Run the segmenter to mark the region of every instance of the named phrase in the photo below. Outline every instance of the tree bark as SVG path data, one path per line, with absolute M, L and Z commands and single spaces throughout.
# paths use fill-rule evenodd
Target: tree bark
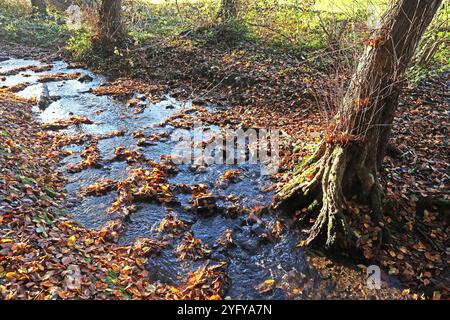
M 39 16 L 42 17 L 46 17 L 47 15 L 47 9 L 45 0 L 31 0 L 32 12 L 33 17 Z
M 279 206 L 292 209 L 309 206 L 313 211 L 321 204 L 317 218 L 309 231 L 308 244 L 326 234 L 326 246 L 332 245 L 335 241 L 338 230 L 346 233 L 346 220 L 344 212 L 346 200 L 356 197 L 357 202 L 370 205 L 373 212 L 373 219 L 378 222 L 382 217 L 382 189 L 379 183 L 379 170 L 384 157 L 400 93 L 404 80 L 405 72 L 420 39 L 441 4 L 441 0 L 393 0 L 382 18 L 381 28 L 374 32 L 352 78 L 349 88 L 333 121 L 327 130 L 326 137 L 314 155 L 302 163 L 294 173 L 294 179 L 279 192 Z
M 110 51 L 114 50 L 114 47 L 119 46 L 125 38 L 125 30 L 122 21 L 122 0 L 102 0 L 99 11 L 99 17 L 98 28 L 99 34 L 98 38 L 100 46 L 105 50 Z

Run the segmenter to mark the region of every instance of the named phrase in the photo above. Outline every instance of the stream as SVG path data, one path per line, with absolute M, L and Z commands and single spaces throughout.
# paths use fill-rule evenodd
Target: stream
M 130 244 L 140 237 L 156 238 L 158 233 L 155 229 L 170 211 L 189 226 L 188 231 L 196 238 L 201 240 L 211 251 L 209 255 L 196 261 L 190 260 L 178 261 L 175 249 L 182 236 L 176 238 L 158 254 L 150 256 L 146 266 L 152 280 L 170 284 L 178 284 L 185 280 L 188 273 L 195 270 L 209 260 L 213 263 L 226 262 L 229 284 L 226 296 L 235 299 L 287 299 L 293 280 L 306 274 L 320 282 L 320 276 L 308 266 L 305 251 L 297 246 L 301 238 L 300 231 L 286 226 L 290 223 L 287 217 L 270 214 L 262 214 L 258 222 L 250 221 L 247 216 L 232 217 L 226 213 L 233 204 L 248 209 L 270 205 L 273 197 L 273 182 L 266 176 L 260 175 L 260 165 L 210 165 L 201 170 L 193 170 L 192 165 L 177 165 L 177 171 L 169 176 L 169 184 L 206 185 L 216 200 L 216 211 L 210 216 L 201 215 L 191 208 L 192 195 L 174 191 L 176 205 L 153 202 L 137 202 L 137 210 L 126 219 L 118 243 L 125 245 Z M 169 155 L 176 142 L 171 139 L 171 134 L 175 128 L 170 125 L 159 125 L 168 117 L 188 109 L 194 115 L 197 107 L 190 101 L 179 101 L 168 95 L 155 104 L 144 95 L 135 93 L 134 98 L 139 99 L 144 109 L 139 113 L 133 113 L 126 101 L 121 101 L 106 95 L 95 95 L 90 91 L 107 83 L 107 79 L 86 69 L 69 67 L 68 63 L 61 61 L 53 61 L 51 69 L 45 71 L 26 69 L 16 74 L 0 77 L 0 86 L 12 86 L 26 82 L 28 86 L 16 94 L 26 99 L 38 96 L 42 87 L 38 80 L 40 75 L 60 73 L 67 74 L 80 73 L 77 79 L 57 80 L 46 82 L 49 96 L 54 98 L 45 110 L 34 107 L 34 114 L 37 120 L 42 123 L 68 119 L 72 116 L 83 116 L 91 120 L 91 124 L 72 125 L 58 132 L 70 134 L 88 134 L 99 136 L 118 130 L 124 131 L 124 135 L 115 135 L 97 140 L 101 159 L 113 159 L 116 147 L 124 147 L 131 150 L 139 150 L 149 160 L 160 161 L 161 155 Z M 103 166 L 87 168 L 75 173 L 67 171 L 67 165 L 79 163 L 82 152 L 89 142 L 79 145 L 74 144 L 66 147 L 71 154 L 63 159 L 59 169 L 67 176 L 68 211 L 78 223 L 88 228 L 101 228 L 117 217 L 107 211 L 117 196 L 115 190 L 100 196 L 80 196 L 80 188 L 93 184 L 102 177 L 119 181 L 127 177 L 129 171 L 142 165 L 128 163 L 124 161 L 106 161 Z M 0 73 L 6 74 L 10 70 L 26 66 L 43 66 L 38 60 L 10 59 L 0 62 Z M 137 130 L 150 134 L 160 134 L 163 138 L 144 146 L 137 146 L 139 138 L 131 134 Z M 239 179 L 219 188 L 216 181 L 229 170 L 240 170 Z M 226 231 L 231 229 L 234 245 L 226 248 L 217 242 Z M 274 240 L 267 236 L 280 219 L 284 222 L 279 239 Z M 279 284 L 272 289 L 262 292 L 256 288 L 268 278 Z M 207 105 L 207 112 L 214 113 L 217 109 L 214 105 Z M 204 129 L 221 130 L 212 125 Z M 228 199 L 238 197 L 232 202 Z

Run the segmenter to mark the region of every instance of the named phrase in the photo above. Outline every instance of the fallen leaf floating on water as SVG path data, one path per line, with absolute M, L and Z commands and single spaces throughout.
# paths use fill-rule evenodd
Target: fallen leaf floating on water
M 54 74 L 43 74 L 38 76 L 38 80 L 37 81 L 41 83 L 57 81 L 66 80 L 74 80 L 79 78 L 81 74 L 79 73 L 68 73 L 70 74 L 64 73 L 56 73 Z
M 272 230 L 272 234 L 276 239 L 280 239 L 281 237 L 282 229 L 282 225 L 280 221 L 278 220 L 277 220 L 274 225 L 274 226 Z
M 268 279 L 263 282 L 255 287 L 256 290 L 261 293 L 267 293 L 273 290 L 275 286 L 275 281 L 272 279 Z
M 104 85 L 93 89 L 91 93 L 98 95 L 110 95 L 114 98 L 124 100 L 128 99 L 137 93 L 145 94 L 147 98 L 157 101 L 152 95 L 165 89 L 160 86 L 130 79 L 120 79 L 111 84 Z
M 183 238 L 183 242 L 177 246 L 176 251 L 179 260 L 182 261 L 188 258 L 194 260 L 198 260 L 204 257 L 209 255 L 211 252 L 202 242 L 201 240 L 197 239 L 190 233 L 185 233 Z
M 102 178 L 98 180 L 93 184 L 86 187 L 82 187 L 80 190 L 80 195 L 83 196 L 100 196 L 105 194 L 111 191 L 116 189 L 117 181 L 110 179 Z
M 239 177 L 241 173 L 241 170 L 235 169 L 233 170 L 228 170 L 220 177 L 219 178 L 216 183 L 216 187 L 221 188 L 226 188 L 230 183 L 234 183 L 239 181 Z
M 158 295 L 170 300 L 196 300 L 200 299 L 211 300 L 217 300 L 222 298 L 228 286 L 228 279 L 225 272 L 226 262 L 221 262 L 218 264 L 210 266 L 208 262 L 207 262 L 196 270 L 196 271 L 189 273 L 188 280 L 187 282 L 179 287 L 167 286 L 158 285 L 155 290 Z
M 218 239 L 218 243 L 222 246 L 226 248 L 227 248 L 231 247 L 235 245 L 232 235 L 232 233 L 231 229 L 226 229 L 223 235 Z
M 171 213 L 167 213 L 164 219 L 160 222 L 159 226 L 155 228 L 156 233 L 157 232 L 164 232 L 168 233 L 173 237 L 179 236 L 181 234 L 187 229 L 188 225 L 182 220 L 178 218 L 178 217 Z
M 24 83 L 20 83 L 10 86 L 2 86 L 0 87 L 0 91 L 14 93 L 16 93 L 23 90 L 32 84 L 28 82 L 22 82 Z
M 25 71 L 30 70 L 36 73 L 38 73 L 51 70 L 54 66 L 51 64 L 46 64 L 42 65 L 28 65 L 20 67 L 14 68 L 10 70 L 4 72 L 0 72 L 0 76 L 9 76 L 16 75 L 20 73 Z
M 79 172 L 83 170 L 84 169 L 92 167 L 99 165 L 100 157 L 100 153 L 98 147 L 98 141 L 96 140 L 92 140 L 86 148 L 81 152 L 80 156 L 82 159 L 81 161 L 75 164 L 71 163 L 67 165 L 67 170 L 72 173 Z
M 131 150 L 124 148 L 126 147 L 118 146 L 120 147 L 116 147 L 114 152 L 115 156 L 115 160 L 123 160 L 130 164 L 132 164 L 138 162 L 143 162 L 146 160 L 144 156 L 140 151 L 136 150 Z
M 70 126 L 71 125 L 92 124 L 94 123 L 91 120 L 84 116 L 72 116 L 68 119 L 64 120 L 57 120 L 53 122 L 49 123 L 43 123 L 42 122 L 41 127 L 46 130 L 59 130 L 64 129 Z
M 128 172 L 128 177 L 117 183 L 117 191 L 118 195 L 111 206 L 108 210 L 110 213 L 119 212 L 124 209 L 135 202 L 144 201 L 155 201 L 165 203 L 171 202 L 173 195 L 169 184 L 167 180 L 167 174 L 161 168 L 155 167 L 149 170 L 141 168 L 133 169 Z

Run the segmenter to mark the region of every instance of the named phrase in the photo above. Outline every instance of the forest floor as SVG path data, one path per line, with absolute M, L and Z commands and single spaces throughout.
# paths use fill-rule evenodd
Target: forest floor
M 149 239 L 124 246 L 114 243 L 121 228 L 116 223 L 97 230 L 82 227 L 66 216 L 65 177 L 54 170 L 67 152 L 62 148 L 71 142 L 67 136 L 42 129 L 32 116 L 31 109 L 33 102 L 19 98 L 8 88 L 2 88 L 0 97 L 1 127 L 1 158 L 2 178 L 0 186 L 0 290 L 2 298 L 183 298 L 224 298 L 227 293 L 227 273 L 224 264 L 202 265 L 178 286 L 151 282 L 144 264 L 167 244 L 159 239 Z M 295 286 L 283 289 L 289 298 L 360 298 L 397 299 L 448 298 L 450 278 L 448 266 L 449 207 L 434 199 L 448 200 L 448 126 L 449 79 L 447 75 L 422 82 L 417 88 L 404 90 L 395 123 L 392 143 L 396 146 L 384 160 L 383 183 L 388 200 L 383 224 L 392 234 L 388 242 L 377 238 L 381 226 L 372 224 L 368 208 L 354 207 L 350 221 L 354 232 L 358 237 L 359 256 L 331 255 L 311 251 L 307 253 L 311 271 L 318 279 L 295 279 Z M 192 45 L 188 40 L 144 44 L 109 63 L 110 83 L 102 89 L 114 97 L 127 100 L 137 91 L 156 101 L 168 93 L 179 99 L 190 99 L 200 105 L 211 104 L 223 107 L 217 113 L 200 115 L 200 120 L 220 127 L 265 128 L 279 128 L 283 131 L 281 171 L 273 178 L 278 187 L 289 179 L 289 170 L 320 141 L 334 105 L 345 91 L 343 85 L 350 75 L 311 62 L 255 51 L 217 49 Z M 21 47 L 15 44 L 0 43 L 3 49 L 1 59 L 9 57 L 36 58 L 50 63 L 66 53 Z M 398 280 L 399 285 L 371 291 L 365 287 L 365 265 L 378 264 L 386 276 Z M 191 127 L 197 117 L 184 114 L 175 119 L 185 127 Z M 255 289 L 263 293 L 276 289 L 277 283 L 269 279 Z M 281 229 L 300 229 L 299 225 L 286 223 Z

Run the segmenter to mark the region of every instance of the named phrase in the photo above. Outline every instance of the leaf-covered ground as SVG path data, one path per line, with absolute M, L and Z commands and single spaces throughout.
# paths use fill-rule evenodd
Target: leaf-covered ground
M 178 287 L 150 283 L 144 262 L 165 245 L 163 241 L 146 239 L 125 247 L 113 244 L 121 227 L 120 219 L 101 230 L 92 230 L 81 227 L 65 216 L 64 178 L 53 171 L 64 152 L 61 147 L 69 142 L 66 136 L 42 131 L 32 119 L 29 101 L 21 100 L 5 91 L 0 98 L 1 126 L 1 158 L 2 177 L 0 188 L 0 287 L 2 298 L 16 299 L 21 298 L 224 298 L 227 279 L 222 265 L 203 265 Z M 385 161 L 383 181 L 389 201 L 386 206 L 386 215 L 382 225 L 373 225 L 367 208 L 354 206 L 350 223 L 358 240 L 359 253 L 348 260 L 361 265 L 378 264 L 389 274 L 400 280 L 405 290 L 379 293 L 369 292 L 359 285 L 365 281 L 360 270 L 350 271 L 335 260 L 313 255 L 309 259 L 313 275 L 319 273 L 321 281 L 316 283 L 314 276 L 291 277 L 289 291 L 292 298 L 424 298 L 447 298 L 449 289 L 448 256 L 448 204 L 427 199 L 448 200 L 448 75 L 432 80 L 404 93 L 394 128 L 392 149 Z M 340 96 L 335 84 L 344 83 L 348 73 L 333 74 L 300 61 L 290 61 L 283 57 L 278 59 L 259 53 L 206 51 L 193 47 L 152 47 L 134 54 L 133 59 L 141 59 L 129 73 L 132 77 L 119 79 L 102 88 L 103 93 L 123 98 L 138 90 L 158 99 L 162 93 L 169 92 L 194 99 L 200 104 L 208 99 L 215 104 L 230 105 L 215 114 L 200 113 L 203 121 L 225 127 L 276 127 L 282 129 L 282 169 L 276 178 L 280 186 L 289 178 L 289 171 L 295 163 L 310 153 L 316 143 L 326 135 L 328 108 Z M 121 191 L 117 200 L 117 209 L 130 210 L 128 199 L 148 194 L 136 194 L 132 185 L 154 179 L 145 173 L 136 172 L 121 183 Z M 195 257 L 204 254 L 204 249 L 195 239 L 187 234 L 178 249 L 180 257 Z M 79 170 L 96 164 L 96 142 L 91 142 L 84 158 L 73 170 Z M 197 118 L 190 114 L 180 114 L 168 120 L 172 125 L 189 128 Z M 161 231 L 183 229 L 182 222 L 168 216 L 160 225 Z M 99 181 L 97 185 L 87 187 L 84 192 L 101 193 L 111 181 Z M 116 150 L 116 156 L 134 161 L 140 157 L 125 150 Z M 269 279 L 256 289 L 261 292 L 273 290 L 278 284 Z M 379 230 L 383 227 L 390 231 L 390 239 L 379 239 Z M 161 200 L 170 195 L 164 190 L 152 190 Z M 300 226 L 287 224 L 277 226 L 279 230 Z M 224 245 L 232 241 L 225 233 L 223 241 Z M 300 210 L 296 215 L 305 220 Z M 200 194 L 208 191 L 196 190 Z

